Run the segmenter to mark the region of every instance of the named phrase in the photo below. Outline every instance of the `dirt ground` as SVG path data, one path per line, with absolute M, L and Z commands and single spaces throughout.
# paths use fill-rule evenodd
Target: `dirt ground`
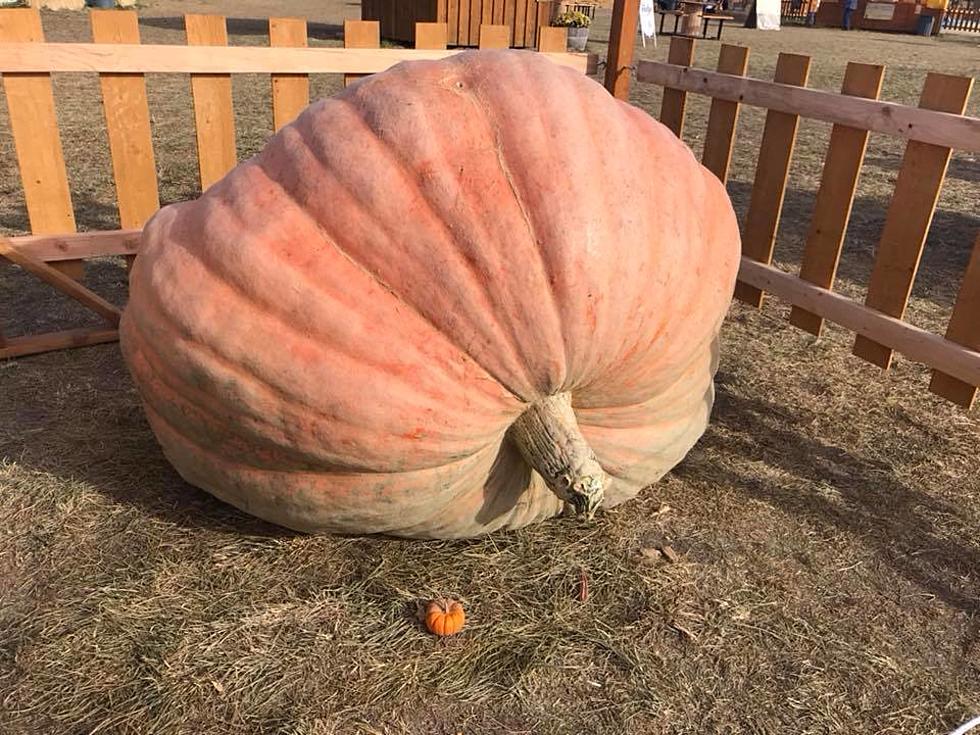
M 472 541 L 419 543 L 379 538 L 304 537 L 255 521 L 182 482 L 156 447 L 115 344 L 0 363 L 0 733 L 274 733 L 304 735 L 335 733 L 678 733 L 701 734 L 944 733 L 980 711 L 980 419 L 928 394 L 928 371 L 901 359 L 887 376 L 849 355 L 853 336 L 835 327 L 817 341 L 787 325 L 785 306 L 771 301 L 760 313 L 735 305 L 725 326 L 717 406 L 707 435 L 678 468 L 634 502 L 585 527 L 566 520 Z M 768 78 L 780 50 L 814 55 L 810 86 L 838 89 L 848 59 L 888 64 L 884 98 L 915 103 L 927 70 L 974 75 L 980 67 L 980 37 L 925 38 L 794 28 L 772 33 L 731 28 L 724 38 L 752 47 L 750 74 Z M 956 154 L 940 201 L 910 311 L 914 322 L 942 331 L 979 221 L 980 158 Z M 96 78 L 56 78 L 59 116 L 80 229 L 118 226 Z M 314 44 L 338 45 L 341 19 L 358 15 L 356 2 L 163 1 L 141 8 L 143 42 L 181 43 L 180 12 L 226 12 L 233 44 L 263 44 L 267 14 L 308 16 Z M 162 199 L 167 202 L 197 195 L 193 123 L 186 77 L 167 76 L 149 82 Z M 902 144 L 873 136 L 847 240 L 840 289 L 860 297 L 901 159 Z M 780 267 L 797 267 L 829 133 L 823 124 L 802 124 L 776 254 Z M 0 269 L 0 315 L 8 335 L 90 322 L 83 313 L 8 266 Z M 234 84 L 239 156 L 258 151 L 272 128 L 267 77 L 242 76 Z M 28 228 L 4 106 L 0 106 L 0 232 L 19 233 Z M 464 599 L 469 619 L 463 635 L 440 643 L 424 633 L 415 618 L 418 600 L 446 593 Z M 757 110 L 743 112 L 729 192 L 744 215 L 764 118 Z M 125 275 L 116 261 L 91 264 L 86 282 L 121 304 Z M 88 40 L 85 13 L 45 14 L 46 35 L 53 40 Z M 685 139 L 700 153 L 707 104 L 692 98 Z M 670 544 L 680 555 L 676 562 L 649 563 L 638 550 Z M 635 84 L 633 101 L 656 116 L 659 91 Z M 590 49 L 604 55 L 608 13 L 599 13 Z M 719 45 L 699 43 L 698 64 L 713 68 Z M 340 80 L 318 76 L 313 94 L 332 94 Z M 663 44 L 640 51 L 646 58 L 666 58 Z M 579 579 L 589 578 L 589 599 L 580 601 Z

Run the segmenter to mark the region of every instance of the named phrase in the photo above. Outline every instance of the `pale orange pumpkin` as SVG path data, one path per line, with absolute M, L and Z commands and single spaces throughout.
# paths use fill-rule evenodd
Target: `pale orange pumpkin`
M 673 467 L 704 432 L 712 401 L 718 329 L 732 294 L 740 250 L 736 220 L 723 187 L 666 128 L 582 75 L 528 51 L 479 51 L 436 62 L 407 63 L 362 80 L 334 98 L 316 103 L 197 200 L 166 207 L 147 224 L 131 277 L 131 297 L 122 322 L 122 347 L 153 428 L 170 461 L 188 481 L 257 516 L 303 531 L 380 532 L 413 537 L 463 537 L 520 526 L 572 509 L 584 514 L 625 501 Z
M 465 613 L 460 601 L 448 599 L 431 600 L 426 608 L 425 623 L 428 630 L 438 636 L 447 636 L 456 634 L 462 629 L 465 623 Z

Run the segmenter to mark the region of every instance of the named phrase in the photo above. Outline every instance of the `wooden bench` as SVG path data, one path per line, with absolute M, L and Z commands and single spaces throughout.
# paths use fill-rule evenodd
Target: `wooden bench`
M 702 17 L 702 37 L 707 38 L 709 20 L 717 22 L 717 29 L 716 34 L 713 38 L 716 40 L 720 40 L 724 23 L 727 21 L 735 20 L 734 16 L 715 14 L 704 14 Z
M 679 10 L 664 10 L 660 9 L 656 11 L 660 16 L 659 34 L 664 36 L 683 35 L 691 37 L 689 34 L 684 34 L 679 31 L 679 26 L 681 19 L 687 14 Z M 715 14 L 703 14 L 701 17 L 701 38 L 709 38 L 708 34 L 709 22 L 717 22 L 717 28 L 716 33 L 712 38 L 715 40 L 720 40 L 722 33 L 724 23 L 735 19 L 734 16 Z M 669 31 L 665 31 L 664 26 L 667 16 L 672 16 L 674 21 L 673 28 Z

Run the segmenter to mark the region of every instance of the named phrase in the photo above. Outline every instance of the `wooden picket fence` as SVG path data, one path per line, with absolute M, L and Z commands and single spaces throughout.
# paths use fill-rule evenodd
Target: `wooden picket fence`
M 447 49 L 447 25 L 425 22 L 417 25 L 415 48 L 380 48 L 379 24 L 374 21 L 346 21 L 344 48 L 307 48 L 306 20 L 295 18 L 269 18 L 269 47 L 228 47 L 225 17 L 212 15 L 185 15 L 187 45 L 141 45 L 136 12 L 109 10 L 90 12 L 94 43 L 45 43 L 39 13 L 33 9 L 0 9 L 0 67 L 32 235 L 0 238 L 0 256 L 18 265 L 98 314 L 106 321 L 105 327 L 72 329 L 42 334 L 5 337 L 0 319 L 0 359 L 118 340 L 119 309 L 79 283 L 84 259 L 110 255 L 135 256 L 142 225 L 160 206 L 145 77 L 147 73 L 189 73 L 195 118 L 200 182 L 203 191 L 237 164 L 231 78 L 232 73 L 270 73 L 274 126 L 278 130 L 309 104 L 309 73 L 344 73 L 346 83 L 360 75 L 378 72 L 404 60 L 439 59 L 459 52 Z M 51 72 L 99 72 L 121 230 L 77 233 L 50 77 Z M 562 28 L 541 28 L 537 48 L 555 62 L 586 72 L 595 67 L 595 57 L 566 53 L 566 31 Z M 507 47 L 510 34 L 507 26 L 482 25 L 480 48 Z
M 415 25 L 419 22 L 438 22 L 448 25 L 448 41 L 451 46 L 477 46 L 481 39 L 481 27 L 486 24 L 507 27 L 508 46 L 523 48 L 534 47 L 541 28 L 548 27 L 560 4 L 555 0 L 361 0 L 361 19 L 380 21 L 382 37 L 407 42 L 413 41 Z
M 941 25 L 944 30 L 970 31 L 980 33 L 980 3 L 973 3 L 969 1 L 961 1 L 953 0 L 942 15 Z
M 918 108 L 878 100 L 885 67 L 876 65 L 848 63 L 841 94 L 806 88 L 810 57 L 782 52 L 772 82 L 746 78 L 749 49 L 726 44 L 722 47 L 716 72 L 692 68 L 695 46 L 693 39 L 673 38 L 667 62 L 639 61 L 636 79 L 664 87 L 660 120 L 681 136 L 688 92 L 712 97 L 702 163 L 726 182 L 741 103 L 768 109 L 743 237 L 743 257 L 735 297 L 759 308 L 766 291 L 792 304 L 791 323 L 818 336 L 826 319 L 857 333 L 853 354 L 888 370 L 894 350 L 933 369 L 930 391 L 970 408 L 980 385 L 980 235 L 976 242 L 944 337 L 902 321 L 952 150 L 980 152 L 980 119 L 963 116 L 974 79 L 933 73 L 927 77 Z M 907 144 L 863 304 L 832 291 L 869 132 L 904 138 Z M 771 262 L 800 117 L 831 122 L 833 126 L 799 276 L 772 267 Z

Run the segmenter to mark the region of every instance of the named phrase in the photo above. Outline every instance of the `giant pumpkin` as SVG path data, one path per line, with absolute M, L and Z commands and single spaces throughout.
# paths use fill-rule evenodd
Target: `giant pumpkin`
M 360 81 L 332 99 L 317 102 L 197 200 L 165 207 L 147 224 L 131 276 L 131 295 L 122 323 L 122 347 L 156 437 L 185 480 L 254 515 L 302 531 L 379 532 L 412 537 L 464 537 L 528 524 L 566 511 L 584 514 L 623 502 L 676 465 L 704 431 L 712 403 L 718 329 L 732 294 L 740 248 L 736 220 L 724 188 L 669 131 L 644 113 L 611 97 L 600 85 L 533 52 L 479 50 L 435 62 L 406 63 Z

